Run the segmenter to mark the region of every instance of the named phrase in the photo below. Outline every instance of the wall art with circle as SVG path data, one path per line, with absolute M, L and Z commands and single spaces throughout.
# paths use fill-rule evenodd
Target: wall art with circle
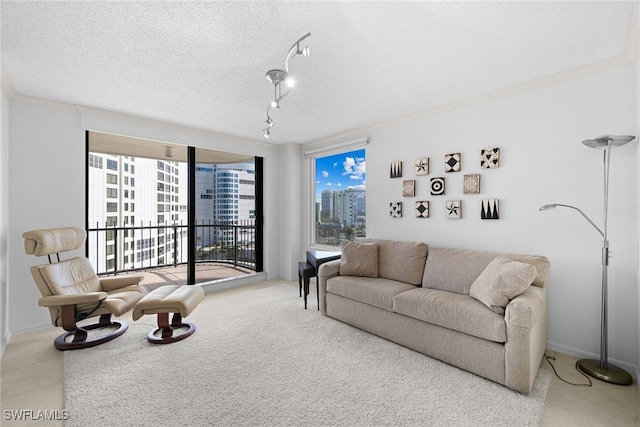
M 476 194 L 480 193 L 480 174 L 470 174 L 468 175 L 464 175 L 463 188 L 463 194 Z
M 435 177 L 430 179 L 430 185 L 431 195 L 444 195 L 445 193 L 445 178 L 443 177 Z

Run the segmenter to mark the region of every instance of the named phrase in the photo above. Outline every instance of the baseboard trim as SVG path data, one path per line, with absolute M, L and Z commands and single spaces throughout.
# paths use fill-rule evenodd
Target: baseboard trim
M 47 328 L 51 328 L 54 327 L 50 322 L 34 325 L 26 328 L 17 329 L 13 331 L 12 332 L 11 336 L 16 335 L 18 335 L 30 332 L 42 330 Z
M 600 355 L 596 353 L 586 352 L 585 351 L 561 344 L 548 341 L 546 348 L 552 351 L 556 351 L 564 354 L 582 359 L 599 359 Z M 609 362 L 635 375 L 636 384 L 638 383 L 640 378 L 639 373 L 640 375 L 639 367 L 635 364 L 626 362 L 613 358 L 609 357 Z M 640 387 L 639 390 L 639 397 L 640 395 Z
M 263 272 L 256 273 L 209 282 L 199 283 L 198 286 L 201 286 L 206 293 L 242 286 L 250 284 L 253 284 L 267 280 L 267 275 Z
M 2 357 L 7 346 L 11 338 L 11 332 L 7 330 L 2 337 L 2 339 L 0 342 L 0 358 Z

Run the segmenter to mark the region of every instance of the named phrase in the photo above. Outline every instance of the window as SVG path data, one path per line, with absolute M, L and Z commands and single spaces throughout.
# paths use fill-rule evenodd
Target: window
M 213 150 L 175 145 L 174 150 L 182 161 L 141 158 L 132 158 L 127 151 L 133 144 L 123 144 L 119 154 L 112 154 L 112 135 L 87 132 L 87 205 L 88 255 L 98 275 L 112 273 L 106 263 L 117 271 L 125 269 L 156 268 L 160 260 L 187 265 L 187 282 L 192 283 L 208 279 L 200 265 L 212 262 L 228 263 L 262 271 L 262 225 L 254 220 L 260 215 L 262 200 L 262 159 L 244 155 L 231 155 Z M 165 237 L 169 234 L 173 236 L 162 245 L 158 244 L 136 248 L 135 240 Z M 105 252 L 105 234 L 108 230 L 112 239 L 112 255 L 107 259 Z M 189 187 L 193 183 L 195 187 L 195 200 L 190 200 Z M 230 230 L 237 231 L 230 234 L 232 240 L 222 239 L 224 233 Z M 228 205 L 220 214 L 217 204 L 221 201 Z M 151 149 L 158 145 L 153 140 L 143 143 Z M 218 179 L 224 179 L 224 188 L 217 189 Z M 134 196 L 138 179 L 138 201 Z M 236 159 L 240 163 L 228 163 L 229 158 Z M 220 249 L 222 243 L 229 243 L 228 248 Z M 196 182 L 190 182 L 195 174 Z
M 100 169 L 104 168 L 103 167 L 103 158 L 100 156 L 92 154 L 90 154 L 89 159 L 89 166 L 92 167 Z
M 352 241 L 357 237 L 364 237 L 366 233 L 366 172 L 365 149 L 359 149 L 325 156 L 319 156 L 312 159 L 314 165 L 315 175 L 314 195 L 315 199 L 313 214 L 314 219 L 312 244 L 332 246 L 339 246 L 341 240 L 348 240 Z

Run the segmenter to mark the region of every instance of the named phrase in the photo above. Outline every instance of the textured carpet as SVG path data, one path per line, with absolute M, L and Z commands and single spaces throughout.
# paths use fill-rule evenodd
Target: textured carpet
M 64 381 L 65 407 L 70 413 L 66 426 L 390 426 L 524 426 L 538 424 L 551 376 L 549 371 L 540 368 L 532 393 L 526 396 L 469 373 L 321 315 L 312 296 L 309 310 L 304 310 L 297 287 L 279 285 L 242 294 L 204 300 L 188 319 L 197 325 L 197 333 L 183 341 L 163 346 L 146 343 L 146 335 L 155 322 L 153 315 L 132 323 L 126 334 L 102 346 L 64 353 Z

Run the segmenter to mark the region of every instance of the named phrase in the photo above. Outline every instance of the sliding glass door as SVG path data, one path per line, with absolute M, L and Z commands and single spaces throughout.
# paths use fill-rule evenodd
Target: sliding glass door
M 175 282 L 191 284 L 223 279 L 262 270 L 262 230 L 259 226 L 262 208 L 261 189 L 262 159 L 224 152 L 93 132 L 87 132 L 87 192 L 86 227 L 88 231 L 87 254 L 98 274 L 117 274 L 125 272 L 139 271 Z

